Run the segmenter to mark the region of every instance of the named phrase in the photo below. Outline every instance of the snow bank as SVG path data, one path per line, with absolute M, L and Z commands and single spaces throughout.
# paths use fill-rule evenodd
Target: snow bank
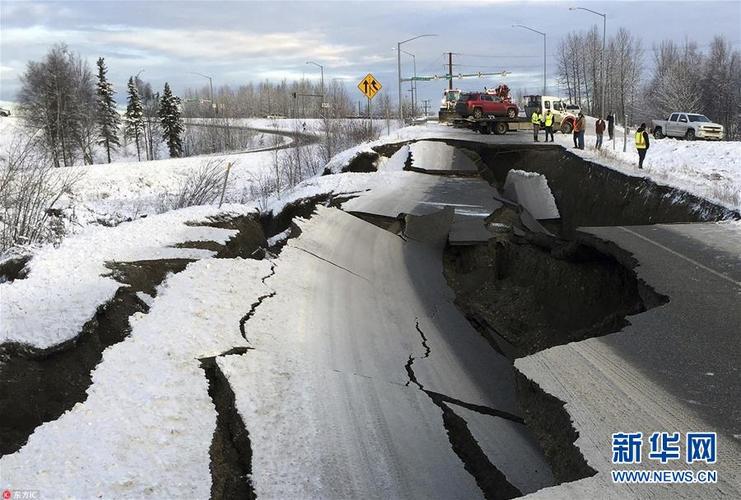
M 622 129 L 616 131 L 614 146 L 605 133 L 602 150 L 598 150 L 594 148 L 595 135 L 594 128 L 591 124 L 595 119 L 589 118 L 587 128 L 586 150 L 574 149 L 571 135 L 555 134 L 556 141 L 578 156 L 629 175 L 648 178 L 660 184 L 678 188 L 732 209 L 741 210 L 741 141 L 689 141 L 669 138 L 658 140 L 651 138 L 650 145 L 642 171 L 637 168 L 638 159 L 633 138 L 635 130 L 631 130 L 627 138 L 626 152 L 623 152 L 623 140 Z
M 239 330 L 240 318 L 267 288 L 260 280 L 271 273 L 271 262 L 246 259 L 209 259 L 190 264 L 184 271 L 171 277 L 161 286 L 148 314 L 137 314 L 132 317 L 132 332 L 126 340 L 106 350 L 100 363 L 93 372 L 87 399 L 57 419 L 38 428 L 20 451 L 0 459 L 3 488 L 38 490 L 41 498 L 209 498 L 211 482 L 209 449 L 216 424 L 216 411 L 208 393 L 208 382 L 197 358 L 217 355 L 236 346 L 246 346 Z
M 93 317 L 98 307 L 111 299 L 121 284 L 110 278 L 101 276 L 110 273 L 105 262 L 124 262 L 163 259 L 199 259 L 211 256 L 213 252 L 198 249 L 172 248 L 176 244 L 188 241 L 213 241 L 224 244 L 236 231 L 209 227 L 185 225 L 189 221 L 205 221 L 207 217 L 225 213 L 244 214 L 254 211 L 251 207 L 234 205 L 219 210 L 215 207 L 194 207 L 125 223 L 113 228 L 91 227 L 79 234 L 69 237 L 57 249 L 49 246 L 40 248 L 29 264 L 30 273 L 27 278 L 0 284 L 2 327 L 0 331 L 0 343 L 15 342 L 46 349 L 76 337 L 85 323 Z

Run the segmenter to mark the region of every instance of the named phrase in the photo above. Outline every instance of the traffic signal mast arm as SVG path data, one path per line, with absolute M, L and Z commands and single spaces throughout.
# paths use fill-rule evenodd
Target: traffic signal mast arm
M 506 77 L 512 73 L 508 71 L 502 71 L 500 72 L 485 72 L 467 73 L 449 74 L 426 76 L 420 76 L 400 79 L 402 82 L 417 81 L 447 80 L 451 79 L 475 78 L 476 77 L 480 78 L 488 76 L 501 76 Z

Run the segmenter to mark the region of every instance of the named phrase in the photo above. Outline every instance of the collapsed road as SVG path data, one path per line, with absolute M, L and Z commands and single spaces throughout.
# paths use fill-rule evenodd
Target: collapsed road
M 88 398 L 57 419 L 40 426 L 19 451 L 0 458 L 4 483 L 50 491 L 71 474 L 79 480 L 78 496 L 183 496 L 232 498 L 510 498 L 531 494 L 545 498 L 652 496 L 658 498 L 739 497 L 738 382 L 732 361 L 739 289 L 739 239 L 719 224 L 631 227 L 634 223 L 714 221 L 730 216 L 723 208 L 689 197 L 675 196 L 670 211 L 662 188 L 626 189 L 628 211 L 608 209 L 618 179 L 579 164 L 560 178 L 550 165 L 577 161 L 560 148 L 499 144 L 424 141 L 387 147 L 382 155 L 389 180 L 326 204 L 315 198 L 316 207 L 297 204 L 262 220 L 266 235 L 230 241 L 250 241 L 248 253 L 233 248 L 218 261 L 202 259 L 167 279 L 145 313 L 132 316 L 130 337 L 107 349 L 93 374 Z M 666 485 L 622 486 L 609 482 L 611 431 L 717 430 L 721 436 L 718 483 L 675 488 Z M 590 214 L 584 214 L 571 185 L 575 167 L 590 171 L 579 179 L 580 194 L 591 188 Z M 716 342 L 707 352 L 716 386 L 691 362 L 709 338 Z M 714 311 L 707 300 L 693 300 L 705 285 L 725 301 Z M 130 363 L 137 380 L 123 399 L 113 400 L 117 385 L 126 386 Z M 255 242 L 281 235 L 291 238 L 254 255 Z M 711 331 L 704 332 L 703 312 L 717 317 Z M 582 228 L 584 220 L 597 221 L 605 226 Z M 285 220 L 292 209 L 305 216 Z M 158 458 L 142 462 L 142 450 Z

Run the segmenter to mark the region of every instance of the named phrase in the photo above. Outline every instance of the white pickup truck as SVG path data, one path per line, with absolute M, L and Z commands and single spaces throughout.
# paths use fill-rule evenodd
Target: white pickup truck
M 700 114 L 679 112 L 673 112 L 667 120 L 652 120 L 652 130 L 654 138 L 659 139 L 666 137 L 678 137 L 685 138 L 689 140 L 701 139 L 720 140 L 724 139 L 724 129 L 722 125 L 712 122 L 705 116 Z

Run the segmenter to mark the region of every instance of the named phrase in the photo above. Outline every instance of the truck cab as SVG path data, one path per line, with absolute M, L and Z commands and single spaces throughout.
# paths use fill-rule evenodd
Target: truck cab
M 563 99 L 553 96 L 532 95 L 525 96 L 526 102 L 525 109 L 526 115 L 529 119 L 535 110 L 542 115 L 546 113 L 549 109 L 554 117 L 553 129 L 560 131 L 565 134 L 571 133 L 577 117 L 567 109 L 567 104 Z

